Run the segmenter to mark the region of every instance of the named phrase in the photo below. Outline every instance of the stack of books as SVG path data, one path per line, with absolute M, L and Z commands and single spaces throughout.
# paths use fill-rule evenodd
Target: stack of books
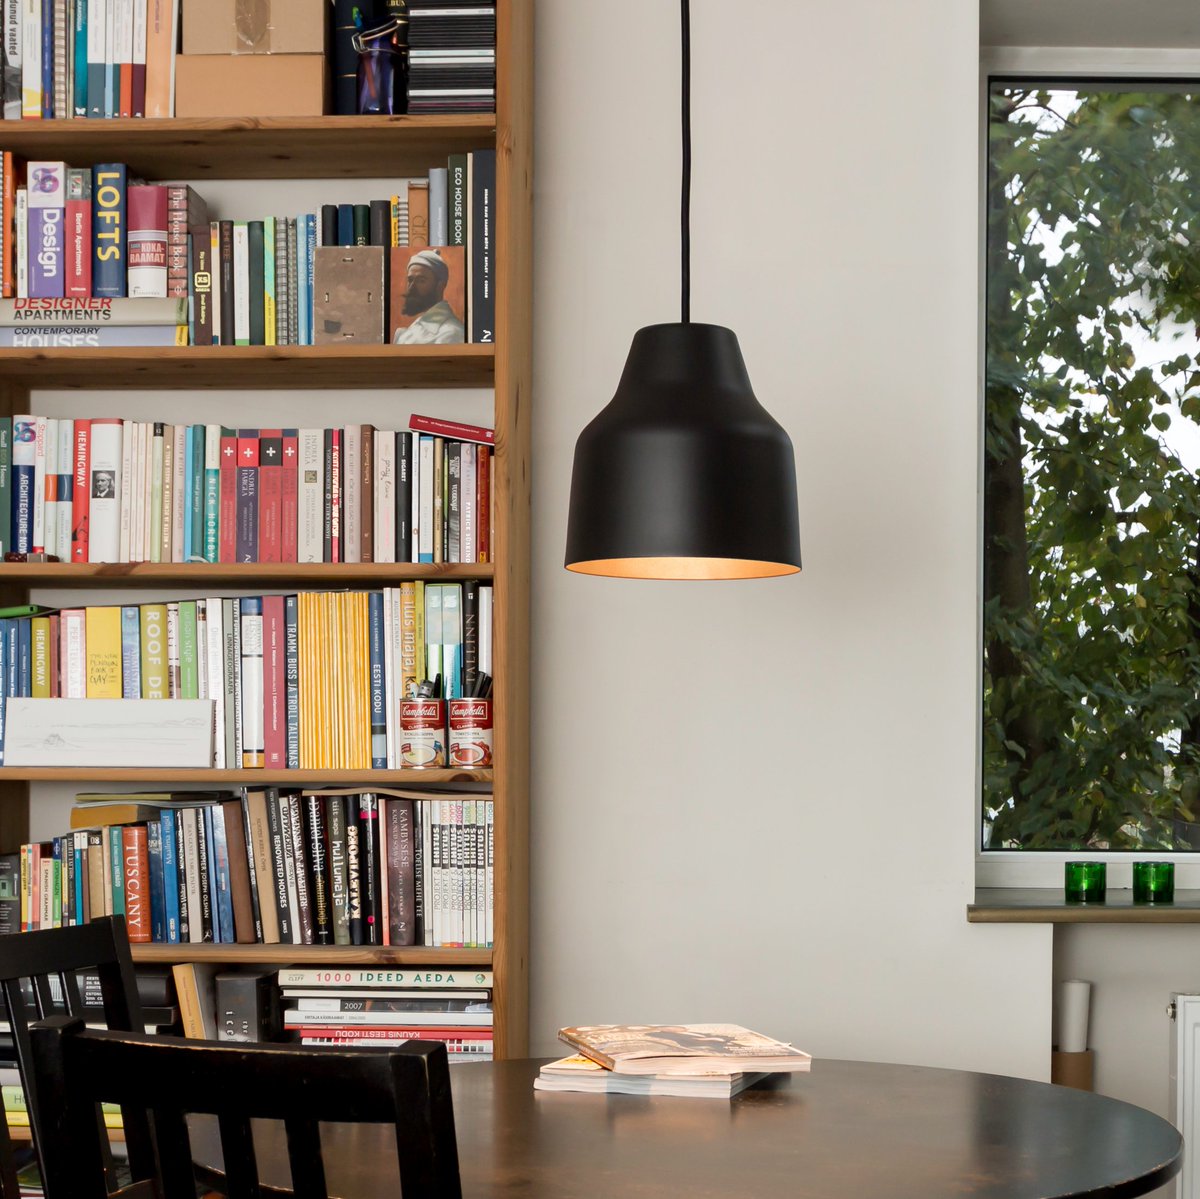
M 408 0 L 409 66 L 407 84 L 407 110 L 409 114 L 495 112 L 495 63 L 496 18 L 494 5 L 479 4 L 477 0 Z
M 387 1046 L 412 1039 L 439 1041 L 446 1045 L 451 1063 L 492 1060 L 493 1046 L 492 971 L 422 970 L 341 967 L 312 969 L 295 967 L 279 971 L 286 1032 L 305 1045 Z
M 73 926 L 104 915 L 124 915 L 131 943 L 202 944 L 374 945 L 487 948 L 493 943 L 494 810 L 491 796 L 439 797 L 417 792 L 323 788 L 298 792 L 264 788 L 230 792 L 93 793 L 79 796 L 71 817 L 72 831 L 50 840 L 22 845 L 18 854 L 0 856 L 0 871 L 14 892 L 18 931 Z M 166 999 L 154 1003 L 155 1015 L 166 1023 Z
M 736 1025 L 716 1024 L 632 1026 L 613 1025 L 566 1027 L 558 1035 L 578 1053 L 543 1066 L 534 1084 L 537 1090 L 722 1098 L 729 1098 L 775 1073 L 808 1072 L 811 1067 L 811 1056 L 797 1048 Z

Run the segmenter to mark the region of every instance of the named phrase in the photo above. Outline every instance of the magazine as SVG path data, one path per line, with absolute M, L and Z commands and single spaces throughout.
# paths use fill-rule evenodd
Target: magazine
M 602 1066 L 617 1073 L 640 1075 L 679 1075 L 784 1072 L 809 1071 L 812 1056 L 796 1048 L 740 1026 L 723 1024 L 613 1026 L 609 1025 L 569 1027 L 560 1030 L 560 1039 Z
M 713 1074 L 693 1074 L 641 1075 L 616 1073 L 581 1055 L 559 1059 L 543 1066 L 534 1082 L 535 1089 L 545 1091 L 664 1096 L 730 1098 L 766 1077 L 765 1073 L 753 1072 Z

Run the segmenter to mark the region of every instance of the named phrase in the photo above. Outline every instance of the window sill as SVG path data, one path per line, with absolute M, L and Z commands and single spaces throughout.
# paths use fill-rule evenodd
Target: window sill
M 1049 923 L 1053 924 L 1094 923 L 1200 924 L 1200 890 L 1177 890 L 1173 904 L 1133 904 L 1131 889 L 1109 889 L 1106 902 L 1101 904 L 1066 904 L 1061 888 L 978 888 L 975 894 L 975 902 L 967 906 L 967 920 L 972 923 Z

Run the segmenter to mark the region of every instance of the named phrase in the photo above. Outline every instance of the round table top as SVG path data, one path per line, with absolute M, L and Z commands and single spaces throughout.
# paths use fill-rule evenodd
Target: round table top
M 731 1100 L 535 1092 L 532 1085 L 541 1061 L 522 1060 L 451 1067 L 461 1177 L 465 1199 L 636 1199 L 677 1195 L 697 1199 L 796 1195 L 809 1199 L 905 1199 L 1046 1199 L 1053 1196 L 1136 1196 L 1160 1186 L 1178 1172 L 1182 1159 L 1182 1137 L 1166 1120 L 1135 1106 L 1089 1093 L 1014 1078 L 921 1067 L 815 1059 L 810 1074 L 774 1076 Z M 399 1196 L 394 1137 L 386 1125 L 336 1125 L 322 1130 L 330 1193 L 349 1199 Z M 289 1185 L 282 1130 L 268 1124 L 256 1132 L 261 1178 L 276 1187 Z M 207 1121 L 193 1133 L 193 1155 L 200 1164 L 220 1162 L 215 1127 Z

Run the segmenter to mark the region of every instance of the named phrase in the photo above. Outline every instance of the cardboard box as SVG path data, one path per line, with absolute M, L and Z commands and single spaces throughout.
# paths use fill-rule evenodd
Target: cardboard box
M 182 0 L 182 46 L 184 55 L 233 54 L 324 54 L 327 50 L 330 6 L 328 0 Z
M 1087 1091 L 1093 1090 L 1094 1082 L 1094 1051 L 1090 1050 L 1079 1052 L 1063 1052 L 1052 1048 L 1051 1080 L 1054 1084 Z
M 327 60 L 323 55 L 181 55 L 176 58 L 176 117 L 275 116 L 319 116 L 325 112 L 328 87 Z

